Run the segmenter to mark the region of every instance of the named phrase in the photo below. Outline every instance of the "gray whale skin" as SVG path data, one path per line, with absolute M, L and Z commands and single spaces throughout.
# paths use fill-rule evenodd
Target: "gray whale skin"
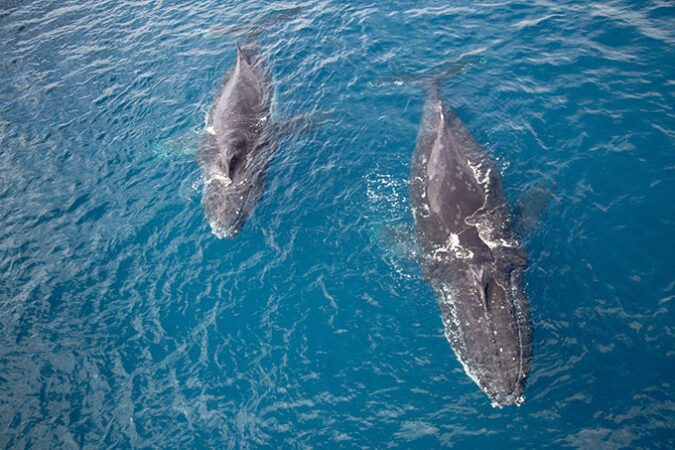
M 213 233 L 219 238 L 233 237 L 239 232 L 259 201 L 266 186 L 266 172 L 270 157 L 277 147 L 270 124 L 271 104 L 273 86 L 266 64 L 255 45 L 251 44 L 241 49 L 238 45 L 236 60 L 227 73 L 219 89 L 207 118 L 205 135 L 197 154 L 197 160 L 202 169 L 204 182 L 202 204 Z
M 531 333 L 527 298 L 522 281 L 522 271 L 528 264 L 527 255 L 513 229 L 510 210 L 505 198 L 500 172 L 486 152 L 476 141 L 459 117 L 445 105 L 437 87 L 428 88 L 423 116 L 411 165 L 410 197 L 421 254 L 421 264 L 426 280 L 434 289 L 440 306 L 445 335 L 468 376 L 486 393 L 494 407 L 523 403 L 523 392 L 531 355 Z

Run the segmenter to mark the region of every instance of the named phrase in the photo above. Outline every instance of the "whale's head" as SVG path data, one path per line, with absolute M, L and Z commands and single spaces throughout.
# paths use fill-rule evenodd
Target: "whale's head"
M 245 198 L 248 194 L 243 190 L 237 189 L 233 186 L 231 180 L 224 178 L 216 178 L 215 177 L 206 181 L 202 202 L 207 217 L 213 233 L 219 238 L 230 238 L 235 236 L 239 233 L 249 214 L 245 209 Z
M 527 305 L 527 300 L 522 283 L 520 266 L 503 271 L 492 266 L 470 267 L 450 283 L 442 283 L 439 296 L 446 336 L 467 374 L 488 396 L 493 406 L 498 407 L 523 403 L 523 393 L 531 352 L 530 329 L 528 311 L 521 305 Z
M 263 191 L 265 180 L 264 171 L 253 162 L 247 159 L 243 151 L 230 151 L 214 159 L 204 170 L 204 186 L 202 204 L 214 235 L 220 238 L 231 238 L 237 235 L 253 211 Z M 234 150 L 239 149 L 234 145 Z

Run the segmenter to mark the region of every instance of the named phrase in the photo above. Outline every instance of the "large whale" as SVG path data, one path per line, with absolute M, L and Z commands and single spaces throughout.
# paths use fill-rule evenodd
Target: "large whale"
M 468 376 L 486 393 L 494 406 L 502 407 L 513 403 L 521 404 L 531 353 L 531 332 L 527 299 L 522 280 L 522 271 L 528 264 L 527 255 L 514 232 L 510 210 L 505 198 L 500 172 L 488 154 L 476 141 L 460 118 L 444 104 L 438 83 L 429 83 L 422 120 L 411 165 L 410 196 L 425 279 L 434 289 L 440 306 L 446 337 Z
M 214 234 L 221 238 L 234 236 L 239 232 L 259 201 L 265 188 L 267 168 L 271 155 L 276 150 L 276 141 L 270 120 L 273 85 L 266 62 L 255 43 L 249 42 L 242 47 L 236 46 L 236 58 L 221 84 L 207 118 L 205 135 L 197 154 L 197 160 L 202 168 L 204 183 L 202 202 L 208 221 Z

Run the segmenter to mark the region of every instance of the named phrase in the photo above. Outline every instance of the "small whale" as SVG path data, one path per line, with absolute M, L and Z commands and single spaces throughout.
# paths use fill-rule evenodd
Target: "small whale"
M 278 123 L 272 123 L 272 103 L 274 88 L 271 72 L 258 44 L 259 35 L 271 25 L 291 19 L 303 10 L 301 6 L 272 11 L 249 25 L 230 27 L 231 31 L 246 32 L 247 38 L 243 46 L 236 45 L 236 57 L 234 63 L 225 75 L 207 116 L 205 135 L 198 149 L 196 159 L 202 169 L 204 183 L 202 203 L 213 234 L 220 238 L 233 237 L 237 235 L 259 202 L 266 186 L 266 173 L 271 158 L 277 147 L 277 143 L 281 130 Z M 286 130 L 292 129 L 287 122 Z
M 521 275 L 528 264 L 528 257 L 514 230 L 510 209 L 505 198 L 501 176 L 495 164 L 456 114 L 446 106 L 441 96 L 438 81 L 426 85 L 427 97 L 411 165 L 410 196 L 425 279 L 434 289 L 440 306 L 446 337 L 468 376 L 485 392 L 495 407 L 522 403 L 526 376 L 528 372 L 532 347 L 528 302 Z
M 257 205 L 265 188 L 267 167 L 271 156 L 277 147 L 270 124 L 273 84 L 266 62 L 255 45 L 251 43 L 241 48 L 237 45 L 236 61 L 226 74 L 207 117 L 205 136 L 198 150 L 197 159 L 203 171 L 204 186 L 202 204 L 213 233 L 219 238 L 232 237 L 238 233 Z

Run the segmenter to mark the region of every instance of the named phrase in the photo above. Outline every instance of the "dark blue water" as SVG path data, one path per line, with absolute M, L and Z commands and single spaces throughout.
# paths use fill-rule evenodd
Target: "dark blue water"
M 587 447 L 675 447 L 675 262 L 675 5 L 666 1 L 461 2 L 411 1 L 342 2 L 309 0 L 301 14 L 262 33 L 259 39 L 275 79 L 275 113 L 280 120 L 309 112 L 327 113 L 332 118 L 310 133 L 284 137 L 269 169 L 267 193 L 237 239 L 220 241 L 211 234 L 202 210 L 200 172 L 194 158 L 207 109 L 243 38 L 233 25 L 255 22 L 264 12 L 293 5 L 281 2 L 5 1 L 0 4 L 0 400 L 0 446 L 12 448 L 193 447 Z M 409 167 L 425 94 L 415 85 L 373 87 L 376 80 L 436 68 L 469 56 L 480 58 L 481 64 L 443 84 L 443 94 L 501 168 L 508 199 L 512 202 L 542 179 L 556 180 L 553 198 L 535 231 L 524 240 L 532 262 L 525 275 L 534 331 L 533 361 L 523 406 L 497 409 L 465 374 L 445 340 L 436 300 L 408 247 L 382 238 L 382 227 L 409 228 L 412 222 L 407 194 Z

